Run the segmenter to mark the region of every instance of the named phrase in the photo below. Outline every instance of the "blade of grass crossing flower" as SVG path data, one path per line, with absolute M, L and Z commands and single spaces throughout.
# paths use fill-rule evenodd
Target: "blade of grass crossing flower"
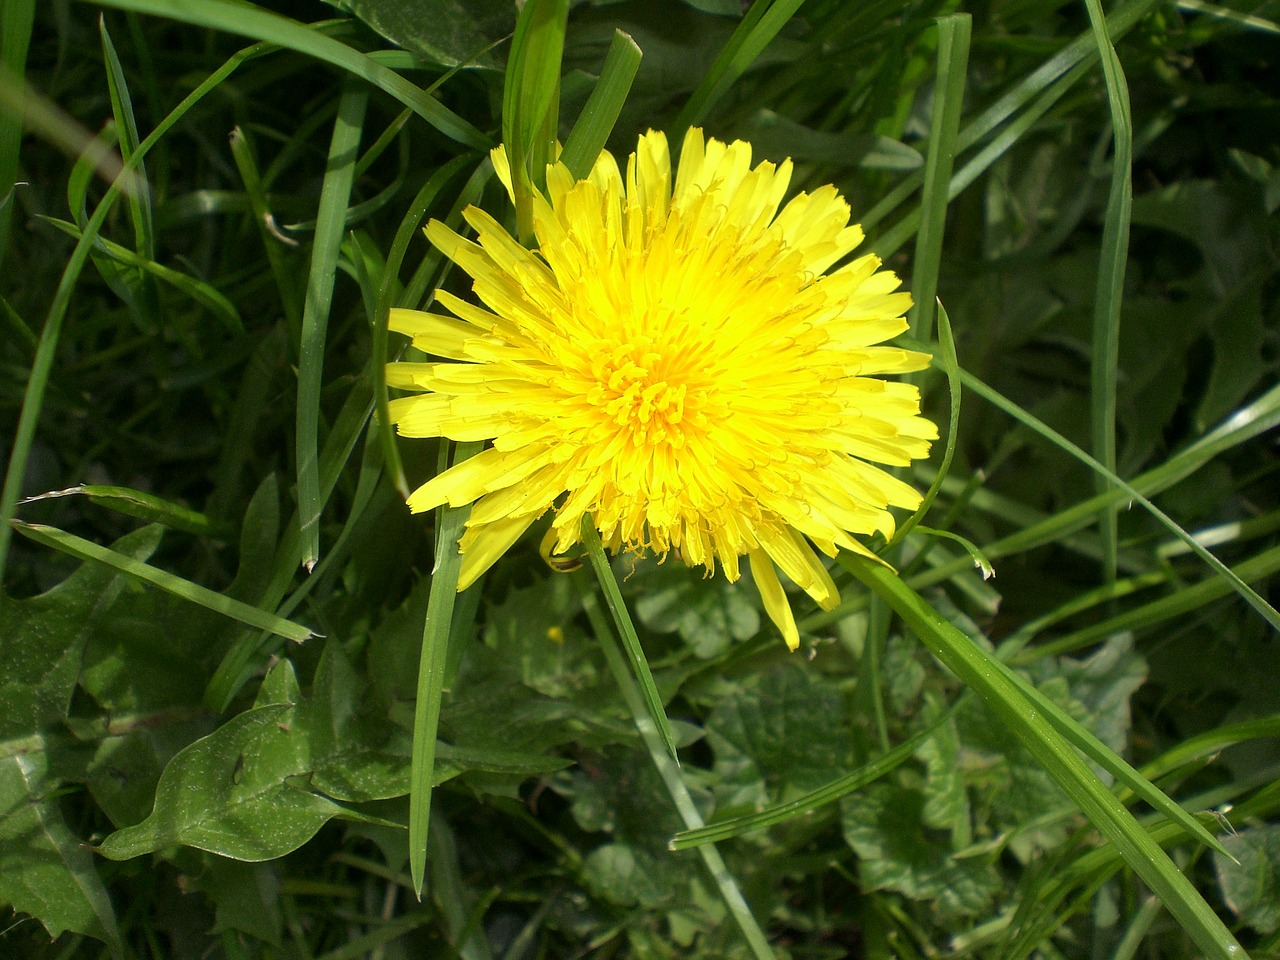
M 1094 308 L 1091 373 L 1091 441 L 1095 458 L 1112 473 L 1116 468 L 1116 448 L 1115 425 L 1120 321 L 1132 202 L 1132 127 L 1128 89 L 1121 63 L 1110 40 L 1099 0 L 1085 1 L 1106 84 L 1113 136 L 1113 149 L 1111 179 L 1103 231 Z M 1118 533 L 1118 506 L 1103 511 L 1100 520 L 1104 557 L 1104 575 L 1108 581 L 1115 580 Z M 1103 477 L 1095 478 L 1100 492 L 1109 485 Z
M 398 228 L 388 255 L 379 291 L 372 329 L 371 360 L 371 373 L 375 387 L 375 399 L 377 410 L 377 427 L 387 467 L 393 482 L 403 498 L 407 499 L 410 489 L 405 477 L 392 423 L 389 416 L 385 369 L 388 358 L 389 331 L 386 323 L 392 305 L 416 306 L 399 300 L 403 293 L 398 279 L 401 266 L 411 241 L 418 232 L 427 211 L 442 191 L 453 182 L 454 178 L 474 160 L 465 155 L 455 158 L 439 168 L 428 178 L 412 201 Z
M 302 566 L 309 572 L 319 558 L 319 521 L 323 506 L 319 484 L 318 440 L 323 364 L 328 319 L 338 260 L 368 96 L 366 87 L 348 80 L 340 100 L 329 149 L 327 169 L 322 186 L 303 317 L 299 359 L 296 422 L 296 462 Z
M 305 627 L 213 591 L 110 549 L 53 527 L 14 520 L 12 524 L 15 529 L 32 540 L 79 558 L 107 565 L 142 581 L 215 612 L 299 643 L 316 635 Z
M 371 83 L 411 109 L 447 137 L 474 149 L 486 149 L 490 144 L 485 135 L 417 86 L 363 53 L 327 35 L 316 27 L 233 0 L 203 0 L 199 3 L 176 4 L 169 0 L 101 0 L 99 5 L 162 17 L 267 42 L 326 62 Z
M 458 542 L 470 511 L 470 505 L 456 508 L 442 507 L 436 511 L 436 533 L 435 556 L 425 621 L 416 696 L 410 786 L 409 846 L 412 889 L 420 900 L 425 875 L 436 742 L 446 663 L 461 563 Z M 470 442 L 456 445 L 453 464 L 461 463 L 479 451 L 483 443 Z
M 7 0 L 0 8 L 0 72 L 17 83 L 22 81 L 25 75 L 25 67 L 34 19 L 35 0 Z M 23 117 L 20 111 L 0 109 L 0 267 L 2 267 L 7 247 L 7 240 L 16 204 L 11 191 L 15 190 L 19 167 L 19 149 L 22 141 Z
M 929 650 L 968 687 L 973 690 L 1052 777 L 1163 903 L 1201 950 L 1214 960 L 1241 960 L 1248 955 L 1219 918 L 1151 836 L 1099 780 L 1075 750 L 1009 676 L 1005 667 L 945 620 L 892 572 L 864 558 L 842 553 L 840 563 L 870 589 L 883 596 Z
M 783 823 L 835 802 L 853 792 L 864 788 L 894 770 L 913 756 L 915 752 L 940 726 L 954 715 L 954 706 L 925 728 L 870 762 L 826 785 L 795 799 L 756 813 L 717 821 L 700 828 L 682 831 L 673 837 L 669 845 L 672 850 L 680 850 L 729 839 L 757 830 Z
M 912 287 L 911 334 L 919 340 L 931 339 L 951 175 L 957 149 L 957 139 L 963 103 L 971 30 L 971 18 L 967 13 L 941 17 L 937 22 L 938 34 L 937 75 L 921 202 L 922 220 L 916 239 Z
M 632 671 L 640 687 L 645 708 L 670 756 L 678 761 L 674 740 L 661 699 L 626 605 L 590 514 L 584 514 L 581 524 L 581 535 L 591 565 L 604 594 L 606 602 L 622 640 Z
M 604 148 L 613 129 L 630 90 L 642 58 L 642 52 L 631 36 L 619 30 L 615 30 L 600 76 L 568 138 L 560 158 L 566 165 L 575 179 L 583 179 L 589 174 L 596 159 Z
M 1202 546 L 1183 528 L 1131 485 L 1109 470 L 1068 439 L 988 386 L 965 370 L 961 372 L 965 386 L 1071 455 L 1142 506 L 1216 572 L 1225 579 L 1238 594 L 1276 630 L 1280 633 L 1280 613 L 1216 557 Z
M 616 636 L 600 607 L 594 591 L 585 588 L 582 592 L 583 607 L 596 634 L 611 672 L 648 752 L 681 819 L 689 830 L 698 830 L 705 825 L 684 782 L 667 737 L 660 734 L 645 697 L 637 686 L 633 671 L 628 667 Z M 733 876 L 729 872 L 719 852 L 711 842 L 698 846 L 698 851 L 728 910 L 744 936 L 756 960 L 772 960 L 774 954 Z M 603 559 L 597 534 L 596 548 Z M 591 534 L 597 533 L 592 525 Z
M 804 0 L 760 0 L 752 5 L 677 117 L 669 133 L 672 143 L 680 143 L 689 127 L 697 125 L 703 121 L 720 98 L 757 58 L 803 4 Z
M 941 364 L 947 380 L 949 395 L 949 419 L 947 437 L 940 466 L 918 509 L 898 527 L 889 545 L 890 549 L 900 543 L 927 515 L 948 476 L 956 448 L 961 407 L 961 389 L 960 371 L 953 333 L 945 307 L 939 299 L 937 303 L 938 336 L 939 348 L 934 362 Z
M 558 126 L 561 66 L 569 5 L 568 0 L 526 0 L 517 20 L 505 76 L 503 96 L 503 139 L 509 160 L 520 241 L 527 246 L 533 241 L 531 195 L 545 187 L 545 167 L 555 160 L 555 144 Z

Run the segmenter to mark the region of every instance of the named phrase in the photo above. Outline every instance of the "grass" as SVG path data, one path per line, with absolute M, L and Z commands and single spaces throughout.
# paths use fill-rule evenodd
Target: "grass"
M 1280 19 L 1276 3 L 923 3 L 585 4 L 473 4 L 471 21 L 379 0 L 348 14 L 292 2 L 85 0 L 54 10 L 13 0 L 0 13 L 0 431 L 8 460 L 0 501 L 0 902 L 14 909 L 0 951 L 18 957 L 398 958 L 403 957 L 1264 957 L 1280 953 L 1280 753 L 1275 670 L 1280 281 L 1280 94 L 1271 69 Z M 624 154 L 650 126 L 673 137 L 694 123 L 723 138 L 761 131 L 756 153 L 796 158 L 796 189 L 837 184 L 878 252 L 916 294 L 912 334 L 936 359 L 917 379 L 947 441 L 907 478 L 931 496 L 889 547 L 901 575 L 849 556 L 835 572 L 845 602 L 821 612 L 795 594 L 803 648 L 789 655 L 750 591 L 672 564 L 607 562 L 597 543 L 586 556 L 594 575 L 551 573 L 529 539 L 457 597 L 459 509 L 410 517 L 405 493 L 475 446 L 399 440 L 389 427 L 384 362 L 410 350 L 384 325 L 391 307 L 429 308 L 437 287 L 466 292 L 419 229 L 474 202 L 528 235 L 527 202 L 508 203 L 486 153 L 506 141 L 518 201 L 531 195 L 556 138 L 580 176 L 603 145 Z

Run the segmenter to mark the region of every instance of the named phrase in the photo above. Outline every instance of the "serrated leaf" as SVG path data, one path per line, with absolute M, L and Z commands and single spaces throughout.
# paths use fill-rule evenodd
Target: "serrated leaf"
M 110 900 L 84 843 L 68 829 L 53 795 L 59 783 L 49 775 L 44 741 L 32 737 L 28 748 L 0 756 L 0 901 L 39 919 L 52 938 L 70 930 L 119 946 L 120 938 Z

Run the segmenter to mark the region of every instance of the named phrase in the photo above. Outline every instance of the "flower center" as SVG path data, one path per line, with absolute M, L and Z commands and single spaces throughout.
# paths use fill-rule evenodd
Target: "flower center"
M 602 413 L 605 420 L 631 432 L 633 442 L 637 447 L 666 443 L 679 447 L 685 443 L 681 425 L 685 420 L 686 384 L 682 382 L 675 364 L 659 350 L 650 338 L 642 336 L 624 344 L 602 345 L 593 358 L 592 373 L 595 385 L 588 394 L 588 401 Z

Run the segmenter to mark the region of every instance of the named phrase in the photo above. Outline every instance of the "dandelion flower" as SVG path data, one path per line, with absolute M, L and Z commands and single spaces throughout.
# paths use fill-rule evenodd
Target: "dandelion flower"
M 668 555 L 737 580 L 744 555 L 769 615 L 793 650 L 800 640 L 778 569 L 826 610 L 839 603 L 838 591 L 816 550 L 831 557 L 840 549 L 871 555 L 856 537 L 895 530 L 889 507 L 915 508 L 919 492 L 882 469 L 926 456 L 938 430 L 920 414 L 917 388 L 877 377 L 925 368 L 928 355 L 879 344 L 905 331 L 910 297 L 873 254 L 829 270 L 864 238 L 845 201 L 831 185 L 784 200 L 792 172 L 791 162 L 752 164 L 748 142 L 719 143 L 694 128 L 687 136 L 673 177 L 666 137 L 658 131 L 642 135 L 623 175 L 612 155 L 603 152 L 588 177 L 576 182 L 563 164 L 548 166 L 546 192 L 532 200 L 536 249 L 525 249 L 492 216 L 473 206 L 463 216 L 478 235 L 473 243 L 433 220 L 425 230 L 431 242 L 471 277 L 480 307 L 441 290 L 436 301 L 452 314 L 392 310 L 390 327 L 442 362 L 394 363 L 388 367 L 388 384 L 416 394 L 392 401 L 391 416 L 403 436 L 492 441 L 486 450 L 430 479 L 408 498 L 413 512 L 472 503 L 461 550 L 460 591 L 472 583 L 542 515 L 555 510 L 543 551 L 562 555 L 579 542 L 582 517 L 589 515 L 609 551 Z M 499 176 L 511 191 L 508 160 L 500 147 L 492 156 Z

